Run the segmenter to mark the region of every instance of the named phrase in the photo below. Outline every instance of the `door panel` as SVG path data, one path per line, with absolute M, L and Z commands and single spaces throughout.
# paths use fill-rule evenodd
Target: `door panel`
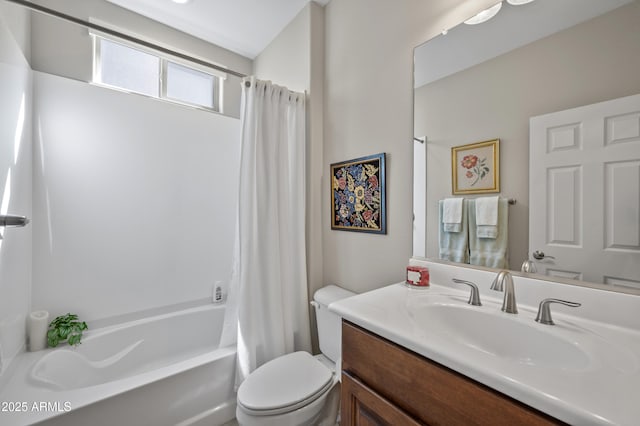
M 357 379 L 344 372 L 342 374 L 342 403 L 341 426 L 418 426 L 422 424 L 414 420 L 408 415 Z
M 583 279 L 587 281 L 640 288 L 640 94 L 530 118 L 530 253 L 540 251 L 556 259 L 546 258 L 537 262 L 538 272 L 550 275 Z

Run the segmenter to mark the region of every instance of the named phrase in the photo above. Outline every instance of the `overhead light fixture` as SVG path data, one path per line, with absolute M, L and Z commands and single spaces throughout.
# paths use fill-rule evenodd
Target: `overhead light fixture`
M 478 14 L 467 20 L 463 22 L 468 25 L 474 25 L 486 22 L 492 18 L 498 13 L 502 6 L 502 1 L 493 6 L 478 13 Z
M 507 2 L 511 5 L 517 6 L 526 4 L 535 1 L 533 0 L 507 0 Z
M 190 2 L 192 0 L 171 0 L 175 3 L 180 4 L 185 4 Z

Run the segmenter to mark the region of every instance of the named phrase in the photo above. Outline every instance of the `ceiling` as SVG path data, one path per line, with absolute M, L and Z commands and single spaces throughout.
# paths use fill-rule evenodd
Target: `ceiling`
M 191 0 L 185 4 L 178 4 L 170 0 L 106 0 L 112 3 L 207 41 L 235 52 L 253 60 L 276 37 L 311 0 Z M 312 0 L 323 6 L 331 0 Z
M 487 22 L 476 25 L 460 25 L 448 31 L 446 35 L 439 36 L 417 47 L 414 53 L 415 83 L 416 88 L 501 55 L 507 52 L 598 16 L 632 1 L 631 0 L 538 0 L 521 6 L 512 6 L 505 1 L 497 15 Z

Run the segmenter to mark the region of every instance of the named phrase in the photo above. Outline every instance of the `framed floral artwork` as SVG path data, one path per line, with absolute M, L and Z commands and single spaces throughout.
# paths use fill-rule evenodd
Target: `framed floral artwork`
M 486 193 L 495 193 L 500 192 L 499 167 L 499 139 L 460 146 L 453 147 L 451 155 L 452 161 L 452 193 L 455 195 L 463 194 Z
M 335 230 L 357 231 L 362 232 L 386 234 L 385 157 L 385 153 L 373 155 L 330 165 L 331 187 L 331 228 Z

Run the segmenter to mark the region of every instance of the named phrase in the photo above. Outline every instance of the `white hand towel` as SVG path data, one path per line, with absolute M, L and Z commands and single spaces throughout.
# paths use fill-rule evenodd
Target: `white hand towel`
M 497 238 L 498 232 L 498 228 L 497 226 L 487 225 L 477 225 L 477 234 L 478 238 L 489 238 L 493 239 Z
M 496 226 L 498 222 L 498 202 L 499 196 L 493 197 L 481 197 L 476 199 L 475 207 L 476 211 L 476 225 L 489 225 Z
M 498 204 L 499 196 L 493 197 L 481 197 L 476 199 L 475 207 L 477 231 L 478 238 L 490 238 L 495 239 L 498 234 Z
M 468 217 L 470 264 L 495 268 L 508 269 L 508 227 L 509 207 L 507 199 L 501 198 L 498 203 L 499 217 L 495 238 L 489 238 L 481 237 L 476 222 L 475 212 L 476 212 L 475 200 L 469 200 Z M 482 225 L 488 227 L 491 225 Z
M 462 210 L 463 198 L 446 198 L 443 203 L 443 228 L 445 232 L 461 232 L 462 228 Z
M 469 209 L 467 205 L 467 200 L 464 201 L 462 211 L 461 228 L 460 232 L 446 232 L 444 229 L 443 215 L 444 205 L 444 200 L 440 200 L 438 204 L 439 216 L 439 258 L 448 261 L 464 263 L 469 263 L 469 236 L 468 221 Z

